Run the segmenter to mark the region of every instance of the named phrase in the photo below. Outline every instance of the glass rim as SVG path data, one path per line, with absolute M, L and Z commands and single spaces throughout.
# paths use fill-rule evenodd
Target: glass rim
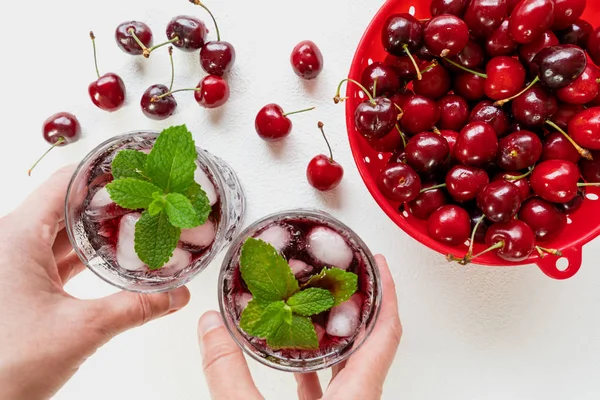
M 377 322 L 381 310 L 382 294 L 381 277 L 377 263 L 372 253 L 366 244 L 354 230 L 327 212 L 313 208 L 297 208 L 275 212 L 265 216 L 252 223 L 241 232 L 237 236 L 231 243 L 225 255 L 218 279 L 218 298 L 220 311 L 226 328 L 236 344 L 249 356 L 260 363 L 277 370 L 298 373 L 307 373 L 322 370 L 333 366 L 347 359 L 361 347 L 370 336 Z M 223 288 L 226 273 L 243 241 L 261 225 L 285 217 L 308 217 L 323 219 L 344 231 L 354 240 L 371 268 L 374 288 L 373 305 L 370 314 L 371 324 L 364 324 L 364 334 L 355 337 L 351 343 L 352 347 L 345 354 L 335 357 L 336 351 L 308 359 L 298 361 L 304 361 L 308 360 L 315 361 L 333 356 L 332 359 L 320 364 L 296 366 L 278 364 L 249 350 L 258 348 L 245 338 L 244 333 L 237 323 L 233 322 L 234 328 L 226 316 L 227 311 L 225 301 L 226 297 Z

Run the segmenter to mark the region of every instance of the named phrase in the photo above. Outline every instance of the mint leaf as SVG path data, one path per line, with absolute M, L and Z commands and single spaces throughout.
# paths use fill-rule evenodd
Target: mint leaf
M 346 301 L 357 291 L 358 283 L 358 276 L 354 273 L 345 271 L 335 267 L 333 268 L 325 268 L 317 275 L 311 277 L 304 285 L 304 287 L 310 287 L 326 289 L 334 296 L 334 307 Z
M 287 304 L 295 314 L 298 314 L 304 316 L 311 316 L 329 310 L 334 304 L 334 297 L 327 289 L 313 288 L 308 288 L 294 295 L 287 300 Z
M 254 327 L 261 317 L 267 305 L 263 305 L 259 303 L 253 298 L 242 312 L 240 322 L 240 327 L 246 332 L 251 335 L 253 335 Z
M 291 323 L 283 323 L 270 335 L 266 339 L 269 346 L 275 350 L 282 349 L 292 349 L 315 350 L 319 348 L 318 340 L 314 326 L 310 318 L 293 314 L 292 315 Z
M 249 334 L 260 338 L 267 338 L 276 332 L 282 324 L 287 323 L 285 324 L 291 323 L 292 317 L 292 312 L 289 306 L 286 305 L 284 301 L 277 301 L 270 304 L 264 308 L 260 317 L 251 327 L 250 331 L 245 331 Z
M 152 216 L 156 216 L 157 215 L 164 210 L 166 204 L 165 199 L 161 198 L 153 201 L 149 206 L 147 210 Z
M 194 228 L 201 224 L 196 212 L 189 199 L 183 195 L 178 193 L 170 193 L 166 195 L 164 209 L 168 217 L 169 221 L 173 226 L 184 229 Z
M 166 213 L 162 212 L 157 215 L 151 215 L 149 211 L 145 211 L 136 224 L 135 233 L 135 251 L 140 259 L 152 270 L 158 269 L 168 262 L 171 257 L 180 237 L 181 230 L 171 225 L 168 220 Z
M 196 168 L 196 162 L 197 155 L 195 145 L 191 134 L 185 125 L 181 125 L 168 128 L 161 132 L 156 141 L 153 148 L 147 158 L 144 170 L 151 181 L 164 190 L 165 194 L 174 192 L 181 193 L 186 191 L 194 181 L 194 172 Z
M 189 198 L 200 221 L 200 225 L 204 224 L 207 220 L 212 210 L 210 204 L 210 202 L 206 194 L 202 188 L 197 182 L 193 182 L 189 188 L 186 193 L 187 197 Z
M 300 290 L 298 283 L 285 259 L 280 255 L 274 247 L 260 240 L 252 238 L 248 238 L 242 248 L 240 260 L 240 269 L 242 277 L 253 296 L 259 303 L 268 303 L 280 300 L 286 300 Z
M 118 152 L 113 160 L 111 164 L 112 174 L 114 179 L 127 178 L 133 178 L 141 180 L 147 180 L 147 178 L 142 175 L 146 161 L 147 155 L 140 151 L 126 149 Z
M 158 187 L 151 183 L 133 178 L 122 178 L 113 181 L 106 185 L 106 188 L 112 200 L 121 207 L 128 209 L 147 209 L 154 199 L 152 194 L 156 193 L 162 193 L 162 190 Z

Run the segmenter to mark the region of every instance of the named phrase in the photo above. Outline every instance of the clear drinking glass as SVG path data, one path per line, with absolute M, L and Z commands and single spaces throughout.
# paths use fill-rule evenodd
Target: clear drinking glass
M 120 234 L 127 221 L 134 220 L 136 214 L 112 204 L 104 186 L 112 180 L 111 163 L 117 152 L 124 149 L 131 149 L 149 152 L 160 132 L 152 131 L 137 131 L 111 138 L 92 150 L 82 161 L 71 179 L 66 198 L 66 227 L 70 241 L 79 257 L 88 268 L 105 281 L 122 289 L 138 292 L 156 292 L 167 291 L 186 284 L 197 274 L 206 268 L 210 262 L 233 238 L 241 228 L 245 212 L 245 196 L 237 176 L 227 163 L 204 150 L 198 148 L 197 169 L 195 179 L 207 192 L 213 204 L 209 223 L 204 231 L 195 231 L 189 242 L 182 242 L 189 237 L 182 234 L 182 240 L 172 259 L 174 266 L 153 271 L 144 266 L 135 268 L 119 266 L 117 252 Z
M 361 238 L 348 227 L 325 212 L 314 210 L 299 209 L 279 212 L 268 216 L 254 223 L 246 229 L 234 240 L 225 257 L 219 279 L 219 293 L 220 309 L 229 332 L 237 343 L 249 356 L 266 365 L 279 370 L 304 373 L 330 367 L 346 359 L 362 345 L 373 329 L 380 309 L 381 297 L 381 287 L 379 271 L 373 256 Z M 352 252 L 351 261 L 347 270 L 358 274 L 358 298 L 363 299 L 360 306 L 358 327 L 352 335 L 341 338 L 329 334 L 330 312 L 323 313 L 313 319 L 319 339 L 319 349 L 314 351 L 300 350 L 274 350 L 269 348 L 264 340 L 249 335 L 243 331 L 239 325 L 241 314 L 251 297 L 242 279 L 239 269 L 239 261 L 242 246 L 247 238 L 255 237 L 271 243 L 288 261 L 300 283 L 319 272 L 323 267 L 332 265 L 325 262 L 319 262 L 313 255 L 317 248 L 312 229 L 324 227 L 341 236 Z M 312 242 L 314 250 L 309 250 Z M 289 235 L 285 234 L 280 228 L 284 229 Z M 322 251 L 328 247 L 320 246 Z

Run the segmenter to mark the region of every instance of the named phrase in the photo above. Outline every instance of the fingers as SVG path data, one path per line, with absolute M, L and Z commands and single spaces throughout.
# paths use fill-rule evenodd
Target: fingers
M 52 248 L 54 255 L 55 261 L 59 262 L 73 251 L 73 248 L 69 240 L 67 232 L 64 228 L 58 232 Z
M 59 276 L 64 286 L 68 281 L 77 275 L 85 269 L 85 266 L 74 251 L 66 256 L 59 262 L 57 266 Z
M 322 398 L 323 394 L 319 378 L 316 372 L 302 374 L 298 373 L 294 374 L 297 383 L 298 389 L 298 400 L 317 400 Z
M 245 399 L 246 400 L 263 399 L 253 381 L 247 364 L 241 349 L 234 341 L 225 327 L 221 315 L 215 311 L 209 311 L 200 318 L 198 326 L 198 333 L 200 348 L 203 360 L 204 373 L 213 400 Z

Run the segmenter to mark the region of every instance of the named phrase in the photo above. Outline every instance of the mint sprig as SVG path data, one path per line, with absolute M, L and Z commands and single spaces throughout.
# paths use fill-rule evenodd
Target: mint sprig
M 145 210 L 136 225 L 135 234 L 135 250 L 139 258 L 151 269 L 159 269 L 169 261 L 179 241 L 181 230 L 197 227 L 205 223 L 211 211 L 209 200 L 199 184 L 194 181 L 197 154 L 193 138 L 186 125 L 170 127 L 161 132 L 149 154 L 134 150 L 122 150 L 116 154 L 111 165 L 114 180 L 106 186 L 111 199 L 118 205 L 124 208 L 134 210 Z
M 240 271 L 243 279 L 254 298 L 241 313 L 240 326 L 247 334 L 266 340 L 268 345 L 274 349 L 290 348 L 308 350 L 316 350 L 319 346 L 315 328 L 310 317 L 326 311 L 348 299 L 357 289 L 357 275 L 334 268 L 324 268 L 320 274 L 314 276 L 301 288 L 285 258 L 271 245 L 255 238 L 248 238 L 242 247 L 240 259 Z

